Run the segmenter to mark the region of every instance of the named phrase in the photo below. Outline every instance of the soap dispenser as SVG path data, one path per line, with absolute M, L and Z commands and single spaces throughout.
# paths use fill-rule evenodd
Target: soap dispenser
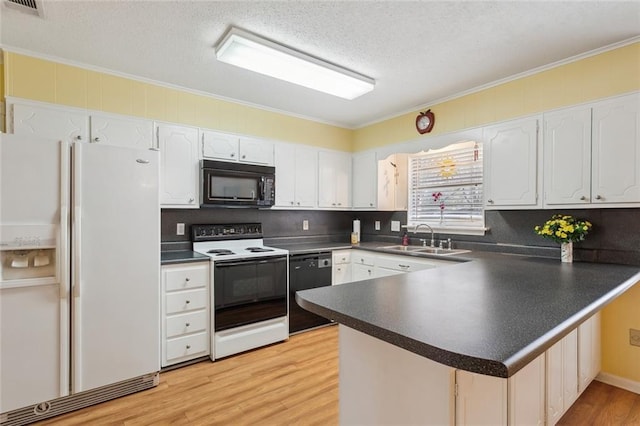
M 405 232 L 402 238 L 402 245 L 404 246 L 408 246 L 409 244 L 409 238 L 407 233 Z

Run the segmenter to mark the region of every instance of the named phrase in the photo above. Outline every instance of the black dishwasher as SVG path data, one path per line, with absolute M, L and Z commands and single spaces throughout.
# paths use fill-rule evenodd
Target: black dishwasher
M 331 321 L 325 318 L 312 313 L 300 307 L 295 300 L 295 294 L 297 291 L 332 285 L 331 252 L 322 252 L 320 253 L 290 255 L 289 262 L 289 333 L 291 334 L 330 323 Z

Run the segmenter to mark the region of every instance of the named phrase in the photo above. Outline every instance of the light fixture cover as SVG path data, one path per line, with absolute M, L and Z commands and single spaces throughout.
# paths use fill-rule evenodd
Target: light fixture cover
M 216 48 L 216 58 L 223 62 L 329 94 L 351 100 L 371 91 L 375 85 L 375 80 L 305 54 L 242 30 L 232 27 L 226 34 Z

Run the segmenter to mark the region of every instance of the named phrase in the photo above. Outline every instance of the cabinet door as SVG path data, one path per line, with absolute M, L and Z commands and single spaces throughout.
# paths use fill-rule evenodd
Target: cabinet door
M 640 95 L 636 94 L 596 104 L 593 109 L 592 172 L 592 202 L 597 204 L 604 203 L 615 203 L 640 202 Z
M 573 108 L 544 115 L 544 201 L 546 205 L 567 204 L 584 204 L 590 202 L 591 184 L 591 108 Z
M 274 165 L 274 147 L 273 142 L 255 139 L 242 138 L 239 142 L 239 160 L 243 162 L 270 165 Z
M 159 124 L 157 128 L 158 142 L 161 153 L 161 167 L 160 200 L 163 207 L 178 207 L 199 208 L 198 190 L 199 182 L 198 175 L 199 169 L 197 149 L 198 135 L 198 129 L 189 127 Z
M 25 105 L 16 103 L 12 107 L 13 115 L 13 133 L 19 135 L 27 135 L 50 139 L 61 140 L 69 142 L 76 141 L 88 141 L 88 114 L 66 110 L 61 108 L 40 106 Z
M 351 269 L 352 281 L 357 281 L 374 278 L 375 277 L 374 268 L 373 266 L 357 264 L 351 265 Z
M 369 152 L 367 153 L 354 155 L 352 164 L 353 178 L 353 207 L 357 208 L 375 210 L 377 205 L 377 185 L 378 181 L 377 172 L 377 157 L 375 152 Z
M 511 377 L 508 379 L 509 407 L 509 425 L 545 425 L 545 354 L 541 354 Z
M 239 139 L 237 136 L 208 130 L 202 130 L 202 154 L 203 158 L 218 160 L 234 161 L 238 161 L 239 143 Z
M 90 142 L 119 146 L 141 148 L 153 148 L 153 122 L 149 120 L 120 117 L 96 114 L 92 114 L 90 118 Z
M 337 285 L 347 283 L 352 281 L 352 273 L 350 264 L 333 264 L 332 269 L 332 285 Z
M 568 410 L 578 397 L 577 329 L 573 331 L 546 351 L 546 377 L 547 399 L 547 425 L 555 425 L 567 410 Z
M 281 207 L 295 207 L 296 185 L 296 158 L 295 154 L 296 150 L 294 145 L 289 144 L 277 143 L 274 150 L 275 158 L 276 180 L 276 192 L 275 205 Z
M 295 153 L 295 206 L 300 207 L 313 208 L 316 204 L 316 197 L 318 185 L 317 179 L 318 175 L 317 170 L 318 166 L 317 151 L 313 149 L 302 147 L 297 147 Z
M 485 196 L 487 209 L 498 208 L 533 208 L 538 207 L 537 191 L 537 147 L 538 119 L 524 119 L 484 128 L 485 152 L 484 156 Z
M 319 175 L 318 203 L 319 207 L 336 208 L 347 208 L 351 206 L 351 156 L 349 153 L 321 151 L 318 158 L 318 177 Z
M 594 315 L 578 327 L 578 333 L 577 337 L 578 343 L 578 387 L 579 393 L 583 392 L 600 371 L 600 313 Z
M 377 182 L 377 209 L 383 211 L 395 211 L 395 206 L 397 170 L 397 164 L 393 161 L 395 156 L 391 154 L 388 158 L 378 161 Z M 355 202 L 357 193 L 356 176 L 354 175 L 354 206 L 356 206 Z M 354 164 L 354 173 L 356 169 Z
M 478 374 L 462 370 L 456 370 L 456 384 L 455 425 L 507 425 L 507 379 L 500 378 Z
M 338 208 L 350 208 L 352 204 L 351 199 L 352 171 L 351 154 L 347 153 L 336 153 L 336 162 L 337 166 L 335 172 L 336 194 L 336 203 Z
M 337 169 L 336 156 L 331 152 L 320 151 L 318 155 L 318 207 L 333 208 L 337 207 L 336 198 L 337 179 L 336 178 Z

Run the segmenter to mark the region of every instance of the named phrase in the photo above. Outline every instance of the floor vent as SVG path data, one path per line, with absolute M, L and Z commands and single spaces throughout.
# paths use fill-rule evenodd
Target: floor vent
M 44 17 L 43 10 L 43 4 L 42 0 L 4 0 L 4 4 L 8 7 L 15 10 L 37 16 Z
M 144 390 L 157 386 L 159 382 L 159 373 L 154 373 L 99 388 L 37 404 L 0 414 L 0 426 L 23 426 L 103 402 Z

